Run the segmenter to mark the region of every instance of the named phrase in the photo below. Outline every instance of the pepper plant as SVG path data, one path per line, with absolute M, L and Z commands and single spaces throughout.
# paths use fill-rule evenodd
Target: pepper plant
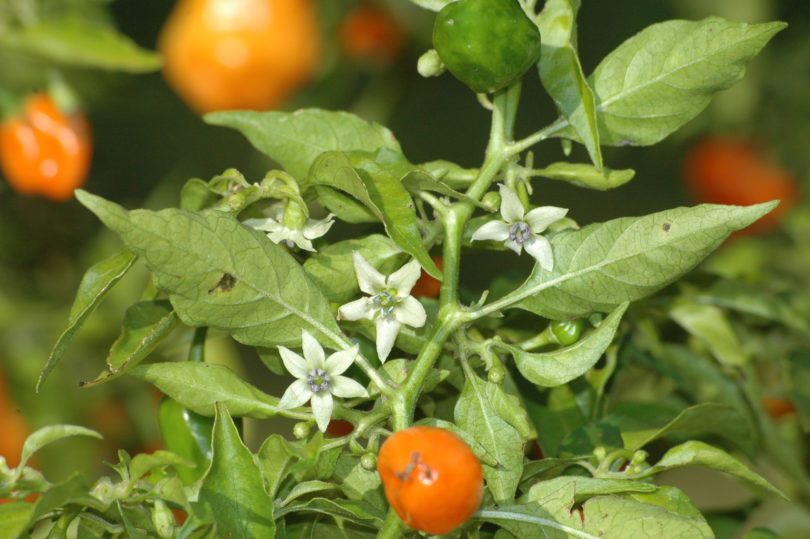
M 400 537 L 415 533 L 390 506 L 374 462 L 380 446 L 392 433 L 416 425 L 443 428 L 462 440 L 480 460 L 485 487 L 480 507 L 452 533 L 469 537 L 713 537 L 711 526 L 682 490 L 655 482 L 658 473 L 695 464 L 727 473 L 759 492 L 785 496 L 746 464 L 754 441 L 737 408 L 726 402 L 621 408 L 611 388 L 635 353 L 651 363 L 676 361 L 656 338 L 658 292 L 692 271 L 733 232 L 749 225 L 776 207 L 777 201 L 745 207 L 703 204 L 588 224 L 577 223 L 577 208 L 560 208 L 532 196 L 536 182 L 567 182 L 584 189 L 609 190 L 632 180 L 634 171 L 609 169 L 602 147 L 655 145 L 700 113 L 714 94 L 742 78 L 746 65 L 785 24 L 745 24 L 716 18 L 666 21 L 646 28 L 607 54 L 588 77 L 577 58 L 577 0 L 547 0 L 540 10 L 536 0 L 412 0 L 437 14 L 433 49 L 419 60 L 421 74 L 453 76 L 471 87 L 490 114 L 489 139 L 478 168 L 465 168 L 444 159 L 412 164 L 391 130 L 346 112 L 309 109 L 287 112 L 226 111 L 205 115 L 207 124 L 235 129 L 279 166 L 260 178 L 246 178 L 234 167 L 207 181 L 191 178 L 181 190 L 179 207 L 160 210 L 128 209 L 88 192 L 76 191 L 77 199 L 122 239 L 122 252 L 91 267 L 80 285 L 68 324 L 41 374 L 40 390 L 84 320 L 135 264 L 151 271 L 151 283 L 124 319 L 123 333 L 93 385 L 131 375 L 155 386 L 180 408 L 213 419 L 210 450 L 185 454 L 166 439 L 166 449 L 150 455 L 120 455 L 119 482 L 104 477 L 92 486 L 78 476 L 53 485 L 25 466 L 0 470 L 0 494 L 22 498 L 31 492 L 43 492 L 39 500 L 0 506 L 0 520 L 24 535 L 29 529 L 78 530 L 79 536 L 296 537 L 318 533 L 338 537 Z M 290 382 L 283 394 L 269 394 L 226 367 L 205 361 L 201 352 L 207 329 L 224 333 L 256 352 L 269 370 Z M 554 122 L 527 133 L 516 133 L 523 78 L 539 76 L 546 94 L 560 114 Z M 466 286 L 468 252 L 484 253 L 503 269 L 522 257 L 533 264 L 525 275 L 504 274 L 480 291 Z M 278 417 L 297 420 L 290 432 L 272 434 L 254 452 L 244 444 L 234 419 Z M 169 335 L 196 327 L 189 361 L 155 362 L 148 357 Z M 583 146 L 590 162 L 535 163 L 532 149 L 541 144 L 561 144 L 568 155 L 574 143 Z M 87 430 L 65 426 L 46 428 L 32 435 L 26 456 L 46 442 Z M 442 281 L 438 298 L 414 297 L 409 293 L 423 274 Z M 348 421 L 354 429 L 338 438 L 325 435 L 332 420 Z M 436 447 L 428 448 L 395 476 L 405 480 Z M 673 318 L 689 329 L 694 311 L 682 303 Z M 474 494 L 450 488 L 442 496 L 461 497 Z M 182 526 L 168 509 L 186 513 Z

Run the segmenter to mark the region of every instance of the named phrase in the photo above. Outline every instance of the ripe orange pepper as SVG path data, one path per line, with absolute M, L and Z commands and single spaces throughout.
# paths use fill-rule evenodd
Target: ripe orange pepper
M 26 100 L 20 114 L 6 119 L 0 126 L 0 169 L 11 187 L 22 195 L 41 195 L 59 203 L 73 197 L 74 190 L 82 186 L 86 180 L 90 166 L 92 150 L 92 140 L 90 127 L 84 115 L 78 112 L 67 114 L 60 110 L 46 93 L 34 93 Z
M 338 40 L 342 51 L 349 58 L 374 64 L 384 66 L 393 62 L 401 51 L 405 41 L 405 32 L 388 10 L 380 5 L 368 3 L 362 3 L 349 12 L 342 20 L 338 28 Z

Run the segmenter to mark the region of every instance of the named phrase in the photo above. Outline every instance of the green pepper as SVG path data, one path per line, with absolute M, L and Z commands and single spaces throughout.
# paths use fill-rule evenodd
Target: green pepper
M 584 319 L 569 320 L 560 320 L 552 321 L 549 326 L 552 334 L 559 344 L 566 346 L 573 344 L 578 341 L 582 332 L 584 325 Z
M 477 92 L 492 92 L 508 85 L 523 75 L 540 57 L 541 38 L 536 24 L 528 18 L 517 0 L 460 0 L 446 5 L 438 12 L 433 33 L 433 44 L 441 59 L 454 76 Z

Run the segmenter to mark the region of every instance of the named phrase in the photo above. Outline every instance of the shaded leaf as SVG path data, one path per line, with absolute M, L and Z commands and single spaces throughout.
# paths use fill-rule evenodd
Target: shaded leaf
M 545 168 L 534 171 L 533 174 L 555 180 L 561 180 L 576 186 L 603 191 L 618 187 L 630 181 L 635 175 L 635 171 L 631 169 L 614 170 L 605 168 L 601 171 L 589 164 L 577 163 L 558 162 L 550 164 Z
M 47 377 L 64 354 L 71 341 L 89 316 L 97 307 L 112 287 L 127 273 L 138 257 L 128 252 L 122 252 L 95 264 L 85 272 L 76 294 L 69 316 L 67 329 L 60 335 L 37 382 L 36 391 L 38 392 Z
M 100 433 L 82 426 L 72 425 L 49 425 L 38 429 L 29 435 L 23 444 L 20 460 L 20 464 L 17 468 L 18 472 L 17 476 L 21 473 L 25 464 L 31 457 L 35 453 L 44 446 L 67 437 L 76 436 L 88 436 L 100 439 L 104 438 Z
M 599 326 L 572 345 L 548 352 L 534 353 L 525 351 L 516 346 L 498 343 L 498 346 L 503 348 L 513 355 L 517 368 L 525 378 L 535 384 L 545 387 L 553 387 L 564 384 L 582 375 L 595 365 L 607 348 L 612 342 L 628 304 L 625 302 L 618 306 Z
M 276 529 L 273 514 L 273 501 L 265 491 L 261 473 L 255 462 L 251 453 L 243 443 L 225 404 L 217 404 L 212 444 L 213 452 L 211 465 L 203 479 L 199 495 L 200 501 L 210 504 L 217 524 L 217 533 L 222 536 L 236 538 L 273 537 Z
M 714 305 L 698 303 L 682 297 L 669 310 L 670 317 L 680 326 L 703 343 L 717 360 L 721 363 L 727 365 L 741 366 L 746 364 L 749 359 L 726 316 L 723 310 Z
M 537 23 L 542 37 L 540 62 L 538 63 L 540 76 L 543 86 L 554 101 L 557 107 L 576 132 L 579 140 L 583 142 L 596 169 L 601 171 L 603 166 L 594 94 L 583 72 L 576 49 L 576 16 L 580 4 L 579 0 L 547 0 L 537 18 Z
M 168 300 L 141 301 L 127 309 L 124 320 L 122 333 L 114 343 L 107 358 L 108 370 L 102 373 L 93 380 L 80 384 L 84 386 L 90 386 L 116 378 L 136 366 L 153 352 L 157 347 L 171 332 L 180 323 Z

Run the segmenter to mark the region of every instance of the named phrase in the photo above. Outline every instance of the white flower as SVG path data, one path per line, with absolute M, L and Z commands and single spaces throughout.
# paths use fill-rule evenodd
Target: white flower
M 500 211 L 503 221 L 491 221 L 478 228 L 471 237 L 472 241 L 481 240 L 503 241 L 504 245 L 519 255 L 524 247 L 528 253 L 535 258 L 544 269 L 550 272 L 553 268 L 553 255 L 550 242 L 544 237 L 540 235 L 548 226 L 564 217 L 567 213 L 568 209 L 551 206 L 544 206 L 535 208 L 524 214 L 524 208 L 516 193 L 506 185 L 500 184 L 501 204 Z
M 283 224 L 284 208 L 284 202 L 270 207 L 270 217 L 246 219 L 242 224 L 261 231 L 267 232 L 267 236 L 276 244 L 284 242 L 289 248 L 296 245 L 302 249 L 309 251 L 315 251 L 311 240 L 325 235 L 334 222 L 334 214 L 330 214 L 323 219 L 307 219 L 302 229 L 291 229 Z
M 414 327 L 423 327 L 426 321 L 426 312 L 421 303 L 409 294 L 421 274 L 420 263 L 414 259 L 387 277 L 384 276 L 368 263 L 360 253 L 355 251 L 353 257 L 355 270 L 360 289 L 369 296 L 351 302 L 341 306 L 338 311 L 339 318 L 353 321 L 365 318 L 375 321 L 376 331 L 376 348 L 379 359 L 383 362 L 387 359 L 402 325 Z
M 283 346 L 278 346 L 281 358 L 287 370 L 298 379 L 289 386 L 276 406 L 280 409 L 289 409 L 301 406 L 310 400 L 314 417 L 320 431 L 325 431 L 329 423 L 334 405 L 332 395 L 347 398 L 368 396 L 366 389 L 357 381 L 341 375 L 345 371 L 351 366 L 358 352 L 357 344 L 351 348 L 338 351 L 326 358 L 323 348 L 313 336 L 303 329 L 302 334 L 303 357 Z

